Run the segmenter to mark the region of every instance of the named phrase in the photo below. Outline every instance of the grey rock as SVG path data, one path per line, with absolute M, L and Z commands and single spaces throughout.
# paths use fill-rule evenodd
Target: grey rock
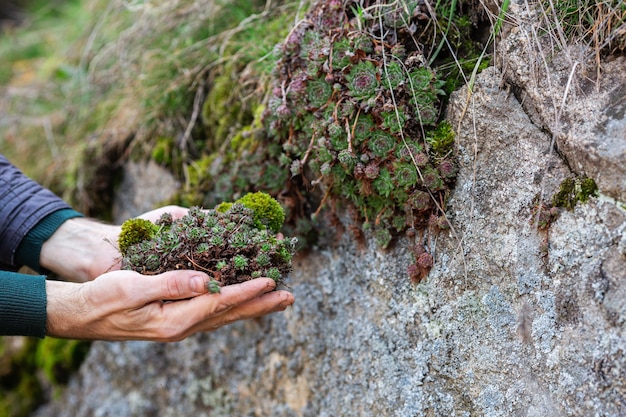
M 498 55 L 507 82 L 516 94 L 535 123 L 549 131 L 559 150 L 576 174 L 593 177 L 604 194 L 622 201 L 626 200 L 626 84 L 626 57 L 615 57 L 602 61 L 599 68 L 594 49 L 575 45 L 561 45 L 552 36 L 539 36 L 537 27 L 528 23 L 539 18 L 532 10 L 525 9 L 529 2 L 519 5 L 513 2 L 511 19 L 517 22 L 502 42 L 502 53 Z
M 113 202 L 112 213 L 116 222 L 120 223 L 129 218 L 135 217 L 163 204 L 175 194 L 180 185 L 169 171 L 150 160 L 146 162 L 140 162 L 130 161 L 123 166 L 122 180 L 116 191 L 116 197 Z

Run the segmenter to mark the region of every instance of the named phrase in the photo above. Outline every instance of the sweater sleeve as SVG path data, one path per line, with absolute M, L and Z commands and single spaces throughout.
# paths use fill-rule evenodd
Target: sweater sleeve
M 45 217 L 35 226 L 30 230 L 22 240 L 15 253 L 15 264 L 20 266 L 25 265 L 40 273 L 42 272 L 39 263 L 40 254 L 43 244 L 66 220 L 76 217 L 82 217 L 82 214 L 70 209 L 61 209 L 50 214 Z
M 0 155 L 0 266 L 14 270 L 23 265 L 27 265 L 36 271 L 40 271 L 39 258 L 42 245 L 67 219 L 83 216 L 72 209 L 58 197 L 27 177 Z M 47 317 L 46 310 L 47 304 L 45 276 L 36 276 L 5 271 L 0 271 L 0 335 L 17 335 L 45 337 Z
M 65 209 L 71 209 L 71 207 L 53 193 L 27 177 L 22 173 L 5 158 L 0 154 L 0 267 L 15 269 L 20 266 L 15 259 L 16 253 L 25 236 L 48 215 L 57 211 Z
M 12 335 L 33 336 L 43 338 L 46 333 L 46 323 L 47 319 L 46 308 L 47 303 L 44 276 L 34 276 L 5 271 L 0 271 L 0 335 Z

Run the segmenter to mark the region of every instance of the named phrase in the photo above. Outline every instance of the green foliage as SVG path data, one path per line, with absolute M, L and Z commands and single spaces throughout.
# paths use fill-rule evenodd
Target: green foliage
M 297 26 L 273 53 L 274 69 L 269 85 L 262 88 L 270 93 L 260 117 L 255 117 L 254 128 L 240 128 L 237 121 L 228 136 L 238 152 L 223 152 L 216 160 L 224 161 L 219 171 L 212 166 L 203 203 L 213 207 L 217 202 L 234 200 L 248 192 L 260 190 L 275 196 L 279 194 L 292 204 L 285 214 L 286 229 L 306 243 L 315 237 L 310 216 L 324 207 L 316 207 L 315 187 L 310 189 L 308 184 L 319 184 L 330 193 L 322 202 L 329 205 L 348 201 L 364 219 L 379 220 L 379 228 L 402 232 L 402 227 L 427 225 L 430 213 L 438 210 L 434 202 L 444 205 L 458 170 L 451 151 L 454 134 L 448 124 L 437 128 L 449 86 L 444 79 L 458 69 L 453 56 L 458 56 L 461 67 L 467 62 L 472 71 L 482 48 L 470 39 L 477 22 L 459 13 L 460 9 L 456 1 L 442 1 L 434 4 L 436 15 L 448 21 L 448 27 L 433 18 L 428 8 L 417 1 L 406 5 L 412 12 L 407 15 L 405 9 L 395 7 L 369 7 L 366 12 L 359 4 L 334 2 L 327 7 L 318 6 L 309 12 L 310 24 Z M 211 77 L 211 88 L 217 88 L 214 95 L 226 98 L 228 89 L 224 80 L 238 81 L 231 75 Z M 421 56 L 421 45 L 439 43 L 444 30 L 454 36 L 431 56 Z M 221 107 L 236 112 L 241 103 Z M 210 104 L 212 114 L 220 111 L 219 105 Z M 221 125 L 220 118 L 213 118 L 215 126 Z M 460 57 L 458 51 L 472 50 Z
M 51 338 L 45 338 L 38 343 L 35 358 L 38 368 L 42 369 L 48 380 L 55 386 L 68 384 L 71 373 L 77 369 L 87 355 L 90 344 L 87 342 L 75 340 L 67 340 Z
M 540 6 L 546 22 L 545 31 L 556 36 L 560 32 L 569 40 L 576 42 L 586 42 L 601 50 L 614 50 L 623 52 L 626 48 L 626 32 L 624 28 L 626 24 L 626 3 L 620 0 L 541 0 Z
M 11 344 L 12 338 L 0 337 L 0 393 L 0 415 L 15 417 L 27 417 L 33 409 L 43 401 L 43 390 L 35 374 L 36 370 L 35 353 L 38 342 L 36 339 L 26 338 L 21 339 L 23 342 L 22 346 L 16 347 Z
M 172 164 L 172 157 L 174 144 L 172 139 L 168 138 L 159 138 L 154 145 L 151 155 L 151 159 L 161 165 L 168 165 L 168 166 Z
M 32 415 L 33 410 L 43 402 L 46 390 L 52 390 L 51 395 L 57 395 L 66 385 L 72 372 L 76 370 L 88 352 L 89 342 L 48 338 L 40 339 L 21 337 L 0 337 L 0 415 L 10 417 L 24 417 Z
M 118 238 L 118 248 L 124 256 L 127 252 L 128 248 L 143 241 L 152 239 L 160 228 L 158 226 L 148 220 L 137 218 L 133 218 L 125 221 L 122 225 L 120 234 Z
M 433 153 L 438 157 L 443 157 L 452 152 L 455 138 L 455 134 L 452 127 L 448 121 L 442 121 L 427 137 L 426 139 L 431 148 Z
M 0 66 L 0 84 L 3 85 L 8 83 L 24 69 L 24 64 L 31 64 L 36 76 L 48 76 L 61 79 L 74 75 L 75 68 L 63 65 L 58 60 L 52 59 L 58 47 L 66 47 L 68 41 L 76 40 L 81 33 L 80 27 L 66 25 L 66 21 L 85 22 L 88 18 L 88 14 L 83 9 L 80 0 L 67 0 L 62 2 L 32 1 L 14 3 L 23 9 L 24 17 L 27 17 L 24 27 L 15 32 L 8 30 L 0 35 L 0 54 L 5 65 Z M 43 61 L 48 65 L 38 65 L 38 61 Z
M 80 100 L 76 119 L 54 132 L 56 137 L 111 137 L 111 132 L 120 131 L 117 145 L 133 136 L 132 153 L 142 153 L 174 168 L 185 186 L 175 203 L 213 207 L 219 201 L 234 201 L 247 192 L 261 190 L 289 202 L 286 225 L 304 240 L 314 240 L 315 224 L 310 215 L 318 210 L 317 183 L 330 192 L 324 204 L 340 204 L 347 201 L 372 222 L 380 214 L 381 227 L 399 231 L 400 219 L 413 219 L 417 228 L 435 207 L 417 196 L 429 196 L 444 204 L 456 172 L 453 156 L 426 142 L 446 103 L 442 81 L 458 76 L 456 62 L 473 67 L 478 55 L 473 31 L 480 22 L 463 15 L 456 1 L 433 2 L 434 14 L 421 2 L 382 3 L 336 2 L 310 10 L 306 25 L 291 26 L 299 3 L 239 1 L 210 3 L 215 9 L 194 20 L 165 4 L 150 15 L 154 22 L 142 20 L 141 7 L 114 9 L 88 53 L 99 58 L 96 67 L 106 69 L 105 86 L 91 90 Z M 413 179 L 415 175 L 426 172 L 433 188 Z M 421 55 L 432 49 L 423 45 L 445 45 L 430 56 Z M 120 51 L 127 59 L 119 60 L 110 50 Z M 452 80 L 445 87 L 447 93 L 452 90 Z M 175 241 L 168 241 L 169 249 L 176 248 Z M 77 174 L 71 182 L 78 185 Z M 449 42 L 442 42 L 444 32 Z
M 285 214 L 283 209 L 279 203 L 267 193 L 263 192 L 248 193 L 248 194 L 236 201 L 254 212 L 255 223 L 257 227 L 267 227 L 275 233 L 278 233 L 283 225 L 285 218 Z
M 294 30 L 282 48 L 268 107 L 263 119 L 268 139 L 281 141 L 283 150 L 277 165 L 291 175 L 291 181 L 283 186 L 283 191 L 297 184 L 322 183 L 334 201 L 348 201 L 363 216 L 362 220 L 376 220 L 377 230 L 400 232 L 409 224 L 427 224 L 428 215 L 437 209 L 432 199 L 444 202 L 456 174 L 456 166 L 450 153 L 454 136 L 449 124 L 436 128 L 440 116 L 443 81 L 425 59 L 417 59 L 415 39 L 399 28 L 418 22 L 412 19 L 426 11 L 416 0 L 401 7 L 370 8 L 373 14 L 366 14 L 360 5 L 333 3 L 333 7 L 311 10 L 312 21 L 341 22 L 335 25 L 306 25 Z M 385 33 L 383 40 L 367 33 Z M 350 11 L 358 15 L 357 20 L 350 20 Z M 386 247 L 389 243 L 385 238 L 378 241 Z M 301 194 L 294 198 L 297 202 L 303 198 Z M 287 219 L 297 224 L 297 219 Z

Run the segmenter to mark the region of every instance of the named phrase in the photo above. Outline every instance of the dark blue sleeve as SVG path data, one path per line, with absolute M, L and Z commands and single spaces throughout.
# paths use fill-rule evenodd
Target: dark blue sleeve
M 25 236 L 39 223 L 47 216 L 57 211 L 72 208 L 53 193 L 27 177 L 7 160 L 4 156 L 0 155 L 0 267 L 14 269 L 20 266 L 15 259 L 16 253 Z
M 38 271 L 41 246 L 58 228 L 63 222 L 70 218 L 82 216 L 50 191 L 27 177 L 0 155 L 0 269 L 10 269 L 14 270 L 23 265 L 27 265 Z M 44 337 L 46 333 L 47 312 L 46 277 L 39 275 L 30 275 L 0 270 L 0 335 L 16 335 Z

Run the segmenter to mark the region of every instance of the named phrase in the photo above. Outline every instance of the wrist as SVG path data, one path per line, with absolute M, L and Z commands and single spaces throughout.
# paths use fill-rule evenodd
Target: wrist
M 111 269 L 115 269 L 116 264 L 114 260 L 117 255 L 116 240 L 120 230 L 119 226 L 108 225 L 84 218 L 73 218 L 64 222 L 50 238 L 43 244 L 40 255 L 40 266 L 58 274 L 68 280 L 82 282 L 93 279 Z
M 82 294 L 82 284 L 57 281 L 50 280 L 46 280 L 46 335 L 52 337 L 81 339 L 85 336 L 79 332 L 85 328 L 85 326 L 88 321 L 89 310 Z

